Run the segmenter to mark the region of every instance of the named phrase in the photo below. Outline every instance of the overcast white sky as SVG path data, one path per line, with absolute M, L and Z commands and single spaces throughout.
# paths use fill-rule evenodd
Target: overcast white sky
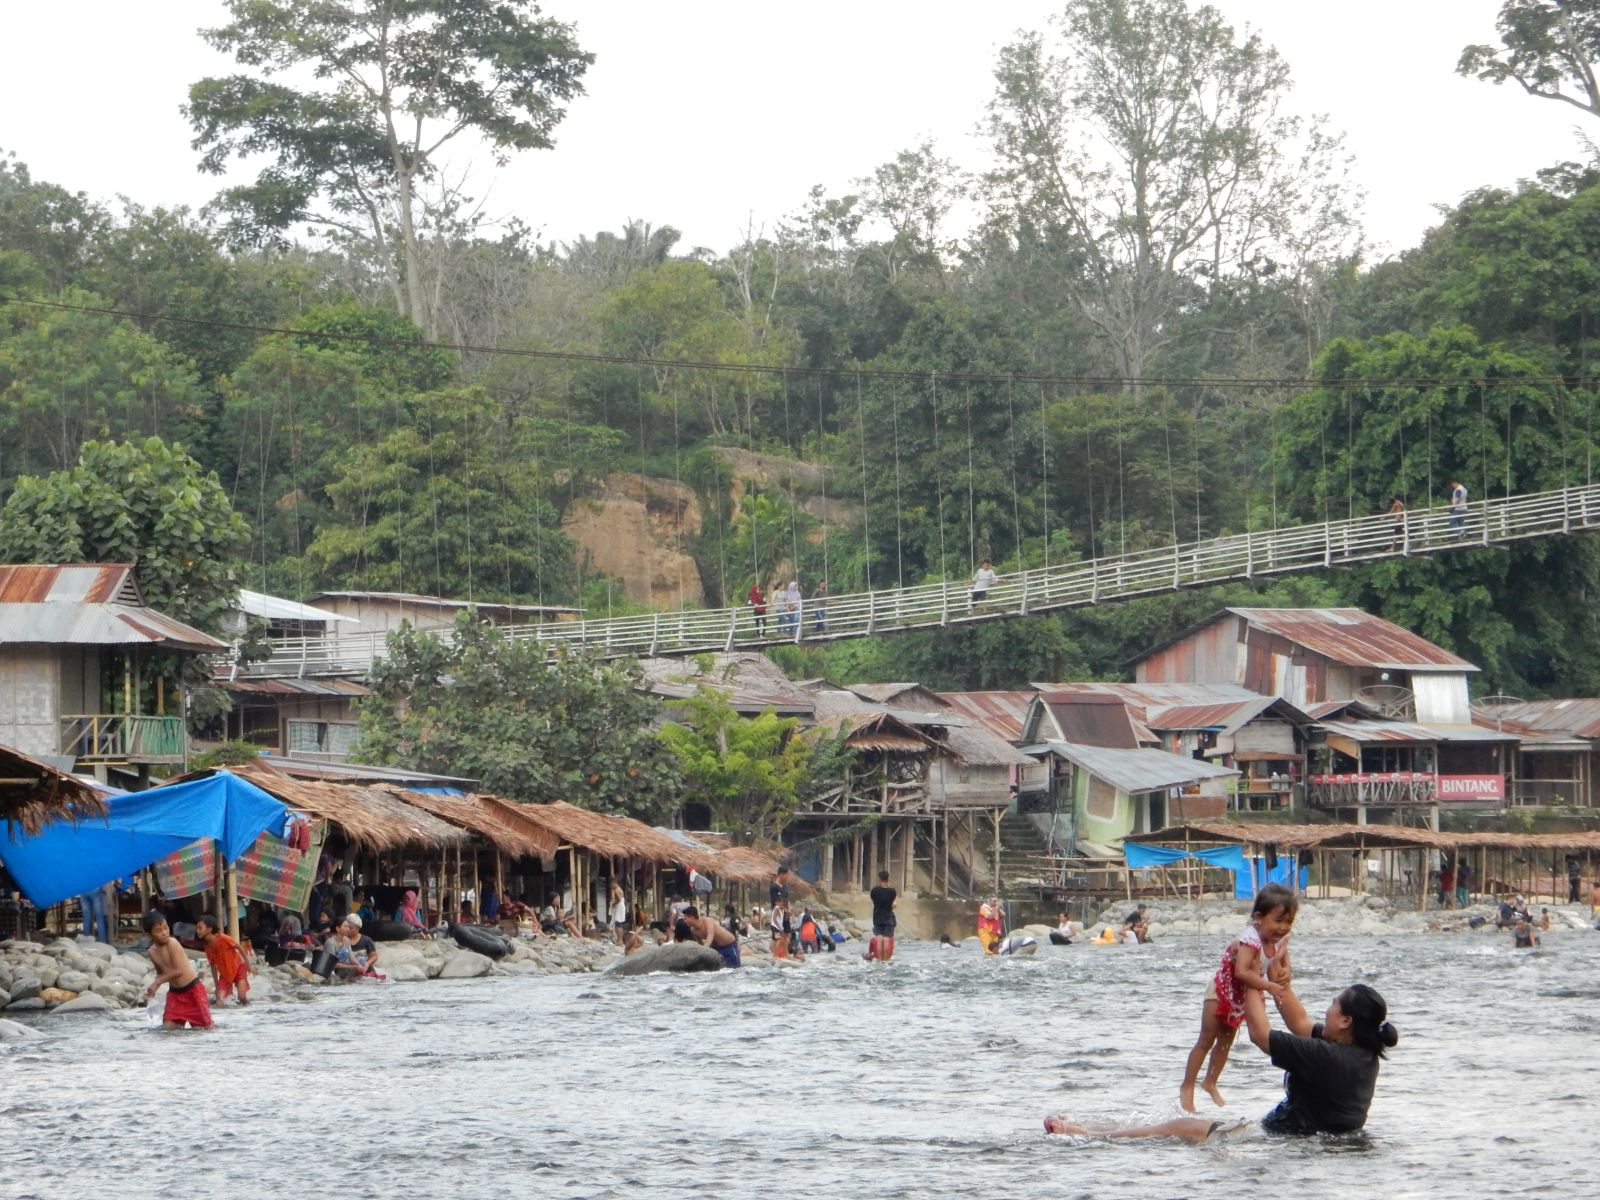
M 474 180 L 495 176 L 492 210 L 522 217 L 549 239 L 565 240 L 637 218 L 682 229 L 686 244 L 727 249 L 752 215 L 758 225 L 797 210 L 814 183 L 838 192 L 901 149 L 932 136 L 949 158 L 981 167 L 985 148 L 973 133 L 991 93 L 994 55 L 1018 28 L 1040 28 L 1060 4 L 1021 0 L 983 5 L 964 0 L 891 0 L 781 4 L 710 0 L 672 5 L 646 0 L 548 0 L 546 14 L 577 22 L 581 44 L 599 57 L 551 152 L 526 154 L 501 173 L 483 167 Z M 1346 0 L 1333 8 L 1287 0 L 1213 0 L 1235 24 L 1256 27 L 1292 64 L 1298 109 L 1327 115 L 1346 132 L 1366 192 L 1368 237 L 1398 249 L 1412 244 L 1436 218 L 1433 208 L 1484 184 L 1508 185 L 1555 161 L 1580 157 L 1572 130 L 1582 113 L 1453 74 L 1463 44 L 1492 41 L 1500 0 Z M 201 205 L 218 189 L 216 179 L 198 174 L 180 108 L 189 82 L 233 67 L 201 42 L 195 30 L 224 20 L 221 0 L 64 0 L 28 5 L 0 2 L 0 150 L 15 152 L 40 177 L 106 200 L 123 193 L 145 205 Z

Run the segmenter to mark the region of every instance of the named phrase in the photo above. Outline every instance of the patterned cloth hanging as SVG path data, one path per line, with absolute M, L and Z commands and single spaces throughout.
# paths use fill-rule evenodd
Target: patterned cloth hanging
M 205 892 L 215 885 L 216 873 L 216 849 L 214 840 L 206 838 L 190 844 L 153 864 L 158 885 L 163 896 L 170 898 L 181 898 Z

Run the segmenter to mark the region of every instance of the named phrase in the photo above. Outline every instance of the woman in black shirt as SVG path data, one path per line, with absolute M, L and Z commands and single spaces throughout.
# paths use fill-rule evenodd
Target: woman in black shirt
M 1293 991 L 1287 988 L 1277 1003 L 1288 1032 L 1271 1029 L 1262 992 L 1249 988 L 1245 996 L 1246 1018 L 1252 1042 L 1285 1071 L 1285 1097 L 1260 1123 L 1268 1133 L 1298 1135 L 1352 1132 L 1363 1128 L 1386 1049 L 1398 1043 L 1398 1032 L 1387 1020 L 1387 1007 L 1381 995 L 1365 984 L 1351 985 L 1334 998 L 1323 1021 L 1313 1023 Z M 1240 1129 L 1241 1123 L 1185 1118 L 1154 1125 L 1098 1132 L 1099 1136 L 1119 1138 L 1174 1136 L 1197 1142 Z M 1074 1134 L 1096 1133 L 1057 1116 L 1045 1119 L 1046 1132 Z

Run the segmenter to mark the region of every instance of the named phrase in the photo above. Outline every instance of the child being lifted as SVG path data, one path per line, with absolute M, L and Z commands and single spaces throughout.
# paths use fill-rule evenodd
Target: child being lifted
M 1217 1085 L 1236 1033 L 1244 1017 L 1244 989 L 1253 988 L 1280 997 L 1289 966 L 1287 941 L 1297 912 L 1298 900 L 1294 892 L 1280 884 L 1268 884 L 1255 896 L 1248 927 L 1224 950 L 1221 963 L 1207 990 L 1203 1006 L 1200 1036 L 1188 1056 L 1179 1098 L 1184 1111 L 1195 1112 L 1194 1090 L 1201 1065 L 1210 1051 L 1210 1063 L 1200 1084 L 1218 1106 L 1225 1105 Z

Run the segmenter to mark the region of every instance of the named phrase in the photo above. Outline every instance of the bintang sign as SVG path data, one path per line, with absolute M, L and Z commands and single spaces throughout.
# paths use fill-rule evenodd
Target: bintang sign
M 1499 775 L 1438 775 L 1420 772 L 1368 772 L 1345 774 L 1314 774 L 1308 778 L 1310 802 L 1323 807 L 1384 807 L 1492 804 L 1504 803 L 1504 778 Z

